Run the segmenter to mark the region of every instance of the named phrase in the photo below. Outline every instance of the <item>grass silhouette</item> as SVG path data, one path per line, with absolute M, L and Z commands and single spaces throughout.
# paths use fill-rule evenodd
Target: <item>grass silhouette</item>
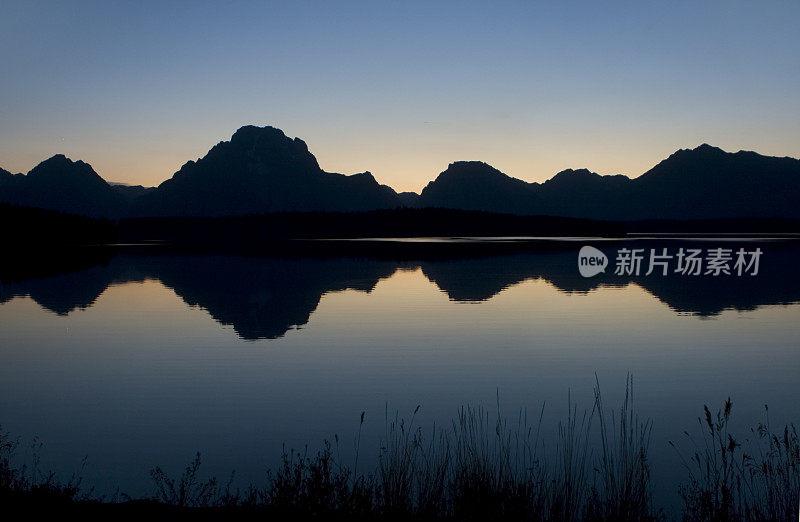
M 266 484 L 233 491 L 233 475 L 224 485 L 214 477 L 200 478 L 201 458 L 199 452 L 179 477 L 172 478 L 159 467 L 151 471 L 154 487 L 153 497 L 112 502 L 82 492 L 79 475 L 60 483 L 53 474 L 40 473 L 38 460 L 15 467 L 14 456 L 20 444 L 0 430 L 0 506 L 39 513 L 138 515 L 153 518 L 220 520 L 241 519 L 402 520 L 667 521 L 668 515 L 653 505 L 648 457 L 653 424 L 638 415 L 633 406 L 633 383 L 629 376 L 623 402 L 616 410 L 605 407 L 598 383 L 592 408 L 582 413 L 570 400 L 566 417 L 559 423 L 554 451 L 546 451 L 541 431 L 543 414 L 532 424 L 524 410 L 511 420 L 500 412 L 499 399 L 495 413 L 483 407 L 463 406 L 447 428 L 434 426 L 427 435 L 417 423 L 418 406 L 407 419 L 386 410 L 384 436 L 375 470 L 358 473 L 358 455 L 363 412 L 356 442 L 356 456 L 351 469 L 338 456 L 338 437 L 313 454 L 284 450 L 281 465 L 267 473 Z M 777 521 L 796 520 L 800 489 L 800 445 L 794 425 L 773 433 L 768 416 L 740 443 L 729 430 L 733 404 L 729 399 L 714 416 L 706 406 L 696 436 L 686 432 L 686 444 L 673 444 L 687 471 L 687 480 L 679 487 L 684 506 L 680 513 L 670 514 L 686 521 Z
M 764 406 L 766 421 L 751 430 L 751 438 L 740 443 L 729 430 L 732 408 L 730 397 L 714 416 L 706 405 L 703 418 L 698 418 L 700 433 L 699 439 L 686 432 L 692 447 L 692 454 L 687 458 L 680 454 L 689 475 L 689 481 L 680 488 L 684 504 L 683 521 L 780 521 L 797 520 L 800 501 L 800 445 L 795 425 L 785 426 L 781 431 L 773 432 L 769 422 L 768 407 Z

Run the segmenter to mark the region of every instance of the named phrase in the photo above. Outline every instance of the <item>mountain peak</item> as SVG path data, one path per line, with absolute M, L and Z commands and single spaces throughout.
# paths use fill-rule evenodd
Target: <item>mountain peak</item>
M 95 184 L 107 185 L 104 179 L 94 171 L 91 165 L 80 160 L 74 161 L 62 154 L 56 154 L 51 157 L 41 162 L 28 173 L 29 179 L 35 179 L 51 181 L 60 180 L 64 181 L 69 180 L 84 182 L 89 182 Z
M 715 155 L 720 155 L 729 154 L 720 148 L 710 145 L 707 143 L 702 143 L 702 144 L 694 148 L 679 149 L 668 157 L 667 159 L 678 157 L 691 157 Z
M 449 164 L 447 169 L 439 175 L 441 177 L 450 178 L 454 177 L 465 178 L 474 178 L 497 177 L 507 178 L 508 176 L 497 169 L 486 163 L 481 161 L 457 161 Z
M 530 192 L 535 185 L 513 178 L 484 162 L 478 161 L 458 161 L 451 164 L 422 190 L 418 201 L 421 206 L 487 211 L 496 211 L 498 204 L 502 206 L 502 212 L 511 213 L 524 213 L 529 205 Z
M 480 161 L 458 161 L 450 163 L 445 171 L 441 172 L 437 178 L 429 183 L 422 193 L 436 186 L 442 187 L 454 185 L 472 185 L 485 182 L 495 184 L 500 183 L 511 182 L 515 184 L 528 185 L 524 181 L 513 178 L 484 162 Z
M 712 146 L 706 143 L 704 143 L 692 149 L 679 149 L 660 162 L 654 167 L 640 176 L 645 179 L 651 176 L 655 172 L 667 166 L 681 165 L 687 162 L 693 164 L 697 162 L 702 162 L 715 161 L 730 155 L 721 148 Z
M 108 183 L 94 171 L 90 164 L 80 161 L 73 161 L 63 154 L 57 154 L 39 163 L 25 175 L 16 176 L 12 179 L 6 179 L 4 184 L 11 191 L 4 196 L 5 200 L 16 204 L 98 217 L 112 217 L 120 215 L 124 211 L 122 199 Z
M 282 130 L 271 126 L 260 127 L 252 125 L 247 125 L 239 128 L 233 135 L 230 141 L 233 143 L 241 142 L 252 143 L 258 140 L 284 140 L 289 139 Z
M 276 162 L 294 162 L 298 161 L 306 165 L 308 169 L 315 171 L 321 171 L 314 155 L 309 151 L 307 144 L 300 138 L 290 138 L 280 129 L 270 126 L 261 127 L 249 125 L 240 128 L 235 132 L 228 143 L 232 147 L 245 151 L 253 158 L 260 158 L 256 161 Z
M 559 172 L 549 180 L 546 182 L 552 182 L 557 180 L 574 179 L 598 178 L 601 176 L 585 168 L 580 169 L 566 169 Z
M 41 162 L 39 166 L 45 165 L 50 166 L 70 166 L 76 163 L 83 163 L 82 161 L 74 162 L 69 158 L 64 155 L 59 153 L 60 154 L 55 154 L 49 158 Z
M 135 215 L 238 215 L 288 211 L 352 211 L 394 207 L 400 202 L 392 189 L 379 185 L 370 172 L 348 176 L 323 171 L 303 140 L 289 137 L 280 129 L 269 126 L 262 127 L 247 125 L 238 129 L 229 140 L 218 143 L 203 158 L 187 163 L 170 179 L 162 183 L 157 190 L 142 196 L 136 203 Z
M 240 145 L 258 147 L 272 146 L 280 144 L 287 144 L 291 143 L 297 150 L 308 153 L 308 145 L 301 139 L 296 137 L 292 139 L 287 136 L 281 129 L 275 127 L 269 126 L 260 127 L 252 125 L 241 126 L 231 137 L 230 143 Z
M 693 149 L 694 152 L 715 153 L 726 153 L 723 149 L 709 145 L 708 143 L 704 143 Z
M 493 171 L 500 172 L 490 165 L 482 161 L 470 160 L 462 160 L 450 163 L 447 170 L 457 170 L 472 169 L 489 171 Z

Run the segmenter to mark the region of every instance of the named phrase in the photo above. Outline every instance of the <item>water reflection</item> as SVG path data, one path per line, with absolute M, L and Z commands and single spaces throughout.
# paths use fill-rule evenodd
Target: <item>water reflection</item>
M 289 330 L 306 324 L 326 293 L 348 289 L 370 292 L 381 279 L 390 278 L 399 270 L 420 269 L 427 279 L 455 302 L 481 302 L 490 299 L 509 287 L 527 280 L 545 280 L 561 292 L 585 294 L 603 287 L 639 286 L 677 313 L 712 317 L 727 309 L 753 310 L 766 305 L 800 303 L 800 279 L 795 272 L 800 246 L 793 241 L 758 243 L 764 252 L 760 273 L 756 277 L 659 275 L 645 276 L 615 276 L 612 270 L 591 279 L 582 278 L 576 269 L 578 244 L 518 245 L 510 250 L 506 244 L 501 251 L 473 250 L 462 252 L 448 250 L 376 251 L 374 255 L 364 255 L 363 247 L 357 256 L 340 251 L 313 257 L 272 257 L 229 254 L 160 254 L 124 251 L 112 252 L 104 247 L 14 263 L 6 260 L 0 268 L 0 304 L 15 297 L 28 296 L 44 308 L 60 315 L 89 307 L 110 285 L 155 280 L 170 288 L 189 305 L 204 308 L 219 323 L 232 326 L 241 338 L 249 340 L 279 338 Z M 663 247 L 665 243 L 652 244 L 637 242 L 636 248 Z M 670 241 L 669 248 L 676 249 L 682 244 Z M 618 242 L 609 252 L 626 245 Z M 693 248 L 704 246 L 692 241 Z

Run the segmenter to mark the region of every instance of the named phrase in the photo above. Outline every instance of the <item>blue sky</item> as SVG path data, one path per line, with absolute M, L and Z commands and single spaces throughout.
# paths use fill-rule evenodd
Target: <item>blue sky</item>
M 800 157 L 800 2 L 222 2 L 205 4 L 189 2 L 5 2 L 0 5 L 0 167 L 22 173 L 56 152 L 89 162 L 108 180 L 154 185 L 171 176 L 185 161 L 197 158 L 244 124 L 273 125 L 305 140 L 325 170 L 347 173 L 369 170 L 382 182 L 401 190 L 419 190 L 454 160 L 481 160 L 526 181 L 543 181 L 561 169 L 586 167 L 604 174 L 639 175 L 675 150 L 707 142 L 731 151 L 743 149 L 779 156 Z

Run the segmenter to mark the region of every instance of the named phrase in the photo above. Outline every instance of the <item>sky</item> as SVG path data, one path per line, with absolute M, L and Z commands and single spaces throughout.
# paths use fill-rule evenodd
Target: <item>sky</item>
M 800 157 L 800 1 L 653 2 L 303 2 L 45 2 L 4 0 L 0 5 L 0 167 L 23 173 L 57 152 L 88 162 L 105 180 L 155 186 L 246 124 L 271 125 L 304 140 L 324 170 L 349 174 L 370 170 L 379 181 L 400 190 L 418 191 L 455 160 L 480 160 L 525 181 L 544 181 L 565 168 L 586 168 L 599 173 L 638 176 L 678 149 L 709 143 L 729 151 L 752 150 L 769 155 Z

